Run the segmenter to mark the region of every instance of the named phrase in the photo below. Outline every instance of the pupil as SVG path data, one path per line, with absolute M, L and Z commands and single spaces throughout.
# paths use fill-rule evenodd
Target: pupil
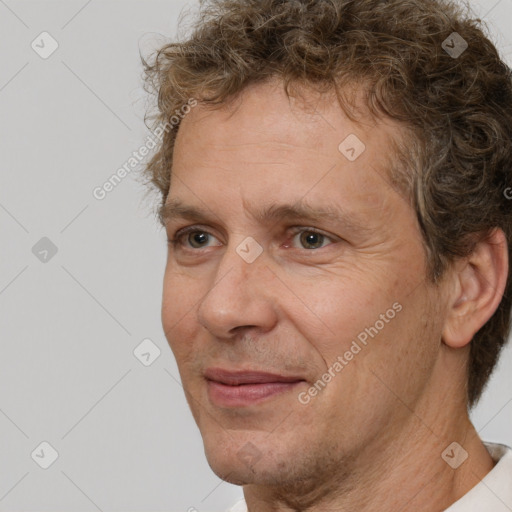
M 303 236 L 303 240 L 305 243 L 305 245 L 311 245 L 315 246 L 317 245 L 321 245 L 321 240 L 323 235 L 316 233 L 312 233 L 310 232 L 309 234 L 305 234 L 305 236 Z
M 194 233 L 192 237 L 192 245 L 196 244 L 200 246 L 200 245 L 206 241 L 206 236 L 208 236 L 204 233 Z

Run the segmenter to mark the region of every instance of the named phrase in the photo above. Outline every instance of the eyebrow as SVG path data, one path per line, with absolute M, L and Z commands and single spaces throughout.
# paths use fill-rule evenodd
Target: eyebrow
M 270 224 L 274 222 L 285 220 L 300 220 L 313 222 L 324 221 L 336 222 L 351 230 L 363 232 L 371 232 L 370 227 L 357 216 L 343 209 L 337 205 L 326 205 L 315 207 L 302 201 L 295 204 L 274 204 L 263 207 L 251 213 L 252 217 L 261 224 Z M 208 221 L 217 216 L 210 210 L 204 208 L 187 205 L 178 199 L 174 199 L 161 206 L 158 213 L 160 222 L 164 225 L 168 222 L 178 219 L 185 219 L 194 222 Z

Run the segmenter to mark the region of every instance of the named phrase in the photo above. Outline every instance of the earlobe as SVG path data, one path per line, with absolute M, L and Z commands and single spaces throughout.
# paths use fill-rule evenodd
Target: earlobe
M 453 348 L 461 348 L 467 345 L 478 331 L 492 316 L 500 304 L 506 285 L 508 274 L 508 251 L 506 237 L 501 229 L 497 228 L 490 233 L 488 237 L 477 244 L 473 252 L 469 257 L 455 265 L 453 270 L 454 288 L 448 302 L 448 310 L 442 335 L 444 343 Z

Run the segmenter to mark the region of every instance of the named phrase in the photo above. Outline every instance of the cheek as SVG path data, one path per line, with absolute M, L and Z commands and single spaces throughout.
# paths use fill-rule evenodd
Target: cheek
M 190 286 L 190 279 L 182 274 L 171 271 L 167 269 L 164 276 L 161 315 L 162 326 L 166 337 L 170 346 L 178 361 L 188 353 L 191 343 L 180 343 L 180 340 L 192 340 L 195 327 L 194 312 L 194 305 L 198 300 L 197 293 L 198 295 L 197 287 Z
M 425 299 L 424 290 L 421 286 L 414 293 L 407 295 L 406 291 L 397 296 L 402 309 L 395 316 L 374 339 L 369 340 L 368 345 L 365 349 L 365 365 L 367 369 L 369 394 L 386 398 L 400 408 L 400 403 L 414 404 L 428 384 L 437 358 L 439 343 L 439 325 L 435 319 L 436 313 Z
M 304 303 L 299 305 L 291 314 L 294 318 L 295 325 L 304 325 L 304 330 L 311 330 L 315 335 L 311 337 L 311 341 L 324 347 L 327 355 L 336 356 L 342 354 L 356 337 L 367 328 L 374 325 L 379 319 L 381 314 L 385 314 L 389 310 L 389 317 L 398 315 L 392 306 L 397 297 L 391 290 L 393 283 L 371 277 L 368 275 L 358 274 L 349 278 L 344 278 L 329 276 L 324 280 L 318 280 L 311 286 L 302 288 L 301 296 L 305 298 Z
M 379 372 L 390 382 L 400 380 L 402 375 L 408 374 L 421 365 L 425 366 L 425 357 L 430 361 L 435 357 L 431 346 L 424 344 L 419 348 L 415 340 L 420 336 L 433 337 L 419 319 L 428 318 L 421 286 L 411 295 L 399 280 L 390 273 L 377 277 L 367 272 L 364 280 L 362 274 L 355 278 L 318 282 L 313 286 L 303 289 L 303 296 L 307 298 L 309 308 L 300 307 L 287 310 L 296 327 L 315 351 L 318 359 L 317 367 L 320 373 L 329 370 L 341 356 L 343 369 L 332 370 L 337 376 L 343 374 L 353 382 L 366 382 L 363 387 L 378 383 L 372 371 Z M 343 378 L 337 378 L 340 385 Z

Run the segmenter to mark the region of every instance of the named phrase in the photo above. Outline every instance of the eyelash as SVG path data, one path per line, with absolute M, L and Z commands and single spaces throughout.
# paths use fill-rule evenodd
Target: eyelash
M 211 235 L 207 230 L 203 229 L 199 226 L 188 226 L 179 230 L 175 233 L 173 238 L 168 239 L 168 243 L 172 245 L 174 248 L 178 246 L 183 237 L 184 237 L 190 233 L 197 232 L 205 233 Z M 292 228 L 292 238 L 299 233 L 303 232 L 314 233 L 322 236 L 334 242 L 334 237 L 326 234 L 318 230 L 313 228 L 299 227 Z M 186 248 L 190 250 L 195 251 L 201 250 L 196 248 Z M 303 249 L 309 252 L 314 251 L 318 249 Z M 320 247 L 320 250 L 325 247 Z

